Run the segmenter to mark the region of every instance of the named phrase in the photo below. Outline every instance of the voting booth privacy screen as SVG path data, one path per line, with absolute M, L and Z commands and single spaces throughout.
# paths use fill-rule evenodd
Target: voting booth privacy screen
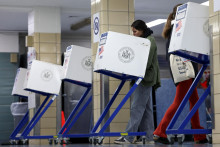
M 172 35 L 169 48 L 169 52 L 173 52 L 177 50 L 188 51 L 194 53 L 209 55 L 210 54 L 209 37 L 208 29 L 209 7 L 207 6 L 202 5 L 190 2 L 189 2 L 182 5 L 177 8 L 176 16 L 174 22 L 172 31 Z
M 119 33 L 108 31 L 110 32 L 103 33 L 101 36 L 99 44 L 97 51 L 96 58 L 94 65 L 94 70 L 95 72 L 99 72 L 103 70 L 117 73 L 130 75 L 138 77 L 144 77 L 148 59 L 150 48 L 150 42 L 148 39 Z
M 28 56 L 27 61 L 27 69 L 29 70 L 31 67 L 31 63 L 32 65 L 33 60 L 36 60 L 36 51 L 34 47 L 29 47 L 28 49 L 27 58 Z
M 15 79 L 13 88 L 12 93 L 12 95 L 14 95 L 28 97 L 29 92 L 24 90 L 24 85 L 26 78 L 25 78 L 27 71 L 27 69 L 23 68 L 19 68 L 18 67 L 17 72 Z
M 68 46 L 65 53 L 64 64 L 63 62 L 64 72 L 64 80 L 81 82 L 88 83 L 92 83 L 92 66 L 91 53 L 91 49 L 79 46 L 73 45 L 69 46 Z
M 32 68 L 28 71 L 26 76 L 27 82 L 24 83 L 25 90 L 28 90 L 37 93 L 51 94 L 55 94 L 58 95 L 60 90 L 61 82 L 61 78 L 63 78 L 63 68 L 62 66 L 49 63 L 41 61 L 35 60 L 33 60 L 31 67 Z

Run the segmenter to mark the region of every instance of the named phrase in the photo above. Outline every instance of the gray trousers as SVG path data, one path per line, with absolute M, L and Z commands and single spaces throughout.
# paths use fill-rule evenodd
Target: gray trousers
M 151 141 L 153 140 L 154 122 L 153 118 L 152 93 L 152 87 L 150 87 L 144 86 L 140 84 L 135 90 L 133 94 L 133 98 L 131 106 L 130 115 L 130 119 L 127 126 L 126 131 L 127 132 L 138 132 L 138 128 L 140 132 L 146 132 L 146 139 L 147 141 Z M 125 137 L 128 141 L 133 142 L 135 136 L 127 136 Z

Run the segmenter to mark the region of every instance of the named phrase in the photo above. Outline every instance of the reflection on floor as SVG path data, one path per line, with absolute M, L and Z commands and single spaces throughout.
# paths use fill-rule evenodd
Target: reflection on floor
M 213 145 L 208 143 L 204 144 L 196 144 L 193 142 L 184 142 L 182 143 L 184 144 L 180 145 L 176 142 L 172 145 L 164 145 L 159 143 L 153 144 L 148 144 L 150 145 L 146 144 L 144 145 L 140 144 L 136 145 L 138 144 L 130 144 L 124 145 L 108 144 L 96 145 L 88 144 L 76 144 L 60 145 L 6 145 L 4 146 L 11 147 L 122 147 L 120 146 L 127 147 L 154 147 L 152 146 L 157 147 L 213 147 L 211 146 L 216 147 L 220 146 L 220 144 L 217 144 Z

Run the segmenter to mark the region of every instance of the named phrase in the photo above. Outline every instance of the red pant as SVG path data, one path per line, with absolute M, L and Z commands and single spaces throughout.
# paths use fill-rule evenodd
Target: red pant
M 153 134 L 162 137 L 167 138 L 167 136 L 165 132 L 168 126 L 176 111 L 181 103 L 183 99 L 190 87 L 192 83 L 192 79 L 185 81 L 179 83 L 176 88 L 176 95 L 173 102 L 167 110 L 159 125 Z M 201 125 L 200 127 L 200 122 L 198 110 L 197 110 L 193 117 L 192 116 L 191 121 L 192 129 L 204 129 Z M 197 89 L 195 89 L 189 99 L 190 105 L 190 111 L 199 99 L 197 91 Z M 206 135 L 204 134 L 194 134 L 194 141 L 207 139 L 206 138 Z

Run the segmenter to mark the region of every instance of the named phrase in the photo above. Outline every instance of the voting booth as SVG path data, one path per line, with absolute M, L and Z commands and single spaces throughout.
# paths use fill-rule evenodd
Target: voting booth
M 91 49 L 79 46 L 73 45 L 71 45 L 66 48 L 66 52 L 64 54 L 64 61 L 63 65 L 64 71 L 64 76 L 63 81 L 68 82 L 74 85 L 76 89 L 70 89 L 75 91 L 76 92 L 72 95 L 78 95 L 76 94 L 80 92 L 80 88 L 86 88 L 86 90 L 82 93 L 79 95 L 83 95 L 79 98 L 76 98 L 77 102 L 75 106 L 72 110 L 64 124 L 61 129 L 58 133 L 58 138 L 54 141 L 61 143 L 67 143 L 66 137 L 67 138 L 68 138 L 90 137 L 90 134 L 81 134 L 71 133 L 70 130 L 76 122 L 79 123 L 78 119 L 82 114 L 87 107 L 87 111 L 89 109 L 88 105 L 91 103 L 92 99 L 91 89 L 92 87 L 92 66 L 91 53 Z M 72 107 L 70 106 L 72 102 L 67 95 L 64 100 L 64 102 L 69 101 L 68 106 L 66 105 L 63 107 Z M 81 122 L 81 124 L 85 124 L 86 123 L 85 122 Z M 91 113 L 87 114 L 85 115 L 91 115 Z M 86 122 L 87 123 L 90 123 L 90 121 Z
M 47 139 L 49 140 L 49 144 L 52 144 L 53 139 L 53 135 L 27 136 L 41 118 L 43 115 L 51 105 L 59 94 L 61 86 L 61 80 L 63 77 L 63 67 L 59 65 L 54 64 L 36 60 L 31 60 L 29 67 L 30 69 L 27 71 L 26 78 L 24 85 L 25 89 L 26 90 L 39 94 L 46 96 L 44 100 L 40 105 L 32 118 L 27 125 L 27 126 L 22 133 L 20 138 L 23 144 L 27 144 L 27 140 L 30 139 Z
M 139 77 L 144 77 L 147 64 L 150 47 L 150 41 L 147 39 L 119 33 L 110 31 L 101 35 L 101 36 L 99 44 L 97 51 L 96 58 L 94 66 L 94 71 L 97 72 L 107 71 L 134 76 Z
M 208 6 L 204 6 L 196 3 L 189 2 L 177 7 L 176 17 L 174 21 L 171 39 L 169 49 L 169 53 L 173 54 L 203 65 L 194 80 L 192 84 L 181 103 L 174 116 L 168 126 L 166 132 L 168 135 L 168 139 L 170 143 L 174 143 L 174 137 L 171 135 L 176 134 L 180 135 L 183 134 L 208 134 L 208 136 L 213 133 L 211 129 L 185 129 L 187 124 L 210 93 L 210 84 L 208 87 L 188 114 L 178 128 L 179 129 L 173 129 L 174 126 L 178 118 L 183 110 L 189 99 L 191 95 L 196 87 L 209 63 L 209 57 L 208 57 L 210 53 L 209 38 L 208 24 L 209 10 Z M 181 144 L 185 138 L 181 136 L 178 138 L 178 142 Z M 207 136 L 208 141 L 211 141 L 210 137 Z
M 177 10 L 176 15 L 173 26 L 172 35 L 169 48 L 169 52 L 173 52 L 179 50 L 195 53 L 208 55 L 210 54 L 209 37 L 208 27 L 209 23 L 208 21 L 209 19 L 209 8 L 210 7 L 191 2 L 188 2 L 178 7 Z
M 27 69 L 23 68 L 18 68 L 17 71 L 15 79 L 13 88 L 12 93 L 12 95 L 23 97 L 26 97 L 27 99 L 29 92 L 24 90 L 24 85 L 26 78 L 25 78 L 27 71 Z
M 33 61 L 36 60 L 37 56 L 36 58 L 36 51 L 34 47 L 28 47 L 27 58 L 27 70 L 29 71 L 31 67 Z M 28 107 L 29 109 L 37 107 L 36 106 L 36 94 L 32 92 L 29 92 L 28 99 Z
M 94 65 L 94 72 L 96 72 L 116 78 L 122 81 L 121 82 L 112 97 L 92 130 L 93 136 L 102 136 L 98 137 L 91 138 L 91 142 L 95 144 L 101 144 L 105 136 L 142 136 L 143 140 L 143 143 L 145 143 L 146 132 L 128 132 L 124 133 L 118 132 L 111 132 L 109 133 L 105 132 L 109 125 L 115 117 L 142 80 L 144 76 L 147 65 L 150 48 L 151 44 L 149 40 L 145 38 L 137 37 L 120 33 L 114 32 L 108 31 L 110 32 L 103 33 L 101 36 L 97 51 L 96 58 Z M 106 115 L 117 96 L 122 88 L 124 84 L 127 80 L 134 80 L 136 81 L 124 98 L 122 100 L 118 106 L 110 116 L 103 126 L 102 126 L 98 132 L 96 132 L 99 126 Z
M 34 47 L 28 47 L 27 58 L 27 69 L 29 70 L 31 67 L 33 61 L 36 60 L 36 51 Z
M 64 81 L 77 82 L 77 81 L 87 83 L 92 83 L 92 68 L 91 53 L 91 49 L 79 46 L 73 45 L 66 47 L 66 49 L 65 56 L 63 65 L 64 69 Z
M 61 78 L 63 78 L 63 68 L 62 66 L 49 63 L 41 61 L 35 60 L 33 60 L 31 67 L 31 68 L 27 73 L 26 77 L 26 81 L 24 84 L 25 90 L 31 91 L 36 93 L 45 94 L 54 94 L 59 95 L 59 93 L 61 85 Z
M 20 135 L 19 133 L 22 132 L 28 121 L 28 116 L 29 112 L 27 106 L 27 102 L 16 102 L 11 104 L 11 111 L 14 118 L 14 128 L 15 128 L 9 138 L 10 138 L 10 143 L 15 145 L 16 141 Z M 16 75 L 12 92 L 12 95 L 21 97 L 26 98 L 28 98 L 29 92 L 24 90 L 24 83 L 26 79 L 25 78 L 27 71 L 27 69 L 23 68 L 18 68 L 17 71 Z

